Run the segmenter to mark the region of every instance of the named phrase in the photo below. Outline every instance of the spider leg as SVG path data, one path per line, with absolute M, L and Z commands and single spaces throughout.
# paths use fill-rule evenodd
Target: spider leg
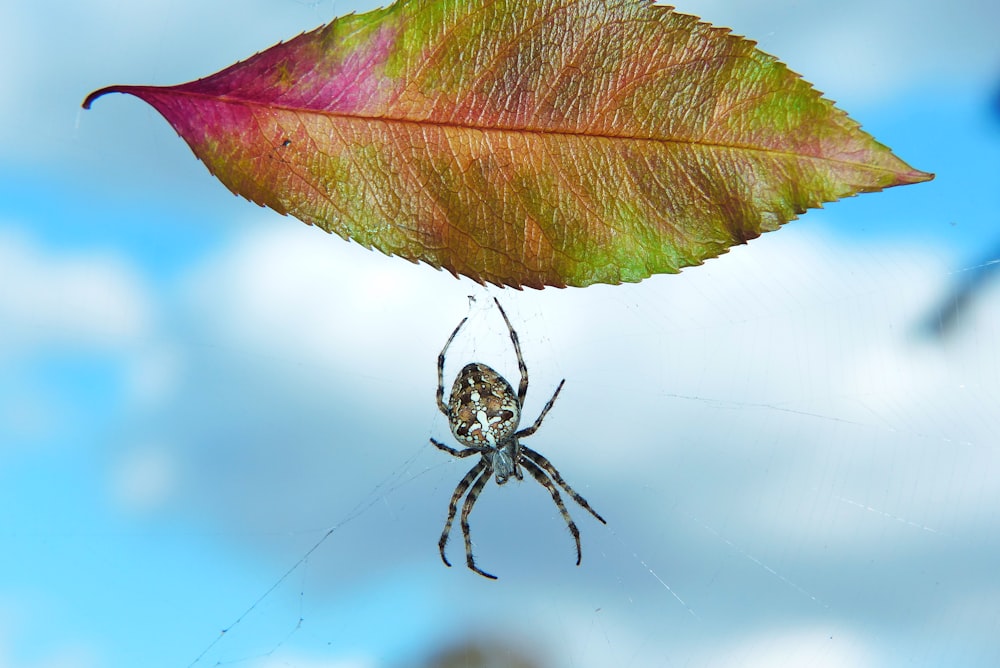
M 581 554 L 580 533 L 563 502 L 557 488 L 553 483 L 537 465 L 530 460 L 523 460 L 522 464 L 529 474 L 533 477 L 550 492 L 551 496 L 561 513 L 574 539 L 576 545 L 577 557 L 576 565 L 579 566 L 581 561 Z
M 465 545 L 466 553 L 467 565 L 470 569 L 484 577 L 495 580 L 497 577 L 482 570 L 475 565 L 472 548 L 468 518 L 471 511 L 486 483 L 489 479 L 491 472 L 491 467 L 485 467 L 486 469 L 472 487 L 463 506 L 461 518 L 461 523 Z
M 429 440 L 435 447 L 448 453 L 455 457 L 462 458 L 470 456 L 474 454 L 481 453 L 481 450 L 474 448 L 468 448 L 461 450 L 454 449 L 432 438 Z
M 528 371 L 522 355 L 518 336 L 511 324 L 504 310 L 497 299 L 493 298 L 508 328 L 512 342 L 514 346 L 518 363 L 520 375 L 520 381 L 518 391 L 518 403 L 523 406 L 528 388 Z
M 444 529 L 439 540 L 439 549 L 441 557 L 446 566 L 452 566 L 445 556 L 445 549 L 451 528 L 457 509 L 458 501 L 465 493 L 476 477 L 480 475 L 487 466 L 486 460 L 480 460 L 465 476 L 456 487 L 450 501 L 448 514 Z
M 603 524 L 607 524 L 605 520 L 593 509 L 585 499 L 569 486 L 549 460 L 539 453 L 523 445 L 521 447 L 521 454 L 538 467 L 542 469 L 560 486 L 574 499 L 574 501 L 584 508 Z
M 518 431 L 515 435 L 516 438 L 522 438 L 532 435 L 541 425 L 544 418 L 552 407 L 562 388 L 565 382 L 564 378 L 557 387 L 553 395 L 543 408 L 533 425 L 525 429 Z
M 436 398 L 439 409 L 446 417 L 449 416 L 448 408 L 444 401 L 444 379 L 443 375 L 446 352 L 459 331 L 468 319 L 467 317 L 462 320 L 451 334 L 442 350 L 439 354 L 437 362 L 438 385 Z

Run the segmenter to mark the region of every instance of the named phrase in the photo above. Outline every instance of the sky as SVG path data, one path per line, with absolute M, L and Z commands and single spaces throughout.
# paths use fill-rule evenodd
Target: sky
M 0 111 L 0 580 L 0 668 L 72 668 L 150 666 L 349 667 L 430 665 L 446 649 L 481 642 L 506 666 L 518 657 L 543 666 L 994 666 L 1000 661 L 1000 586 L 995 577 L 1000 541 L 1000 352 L 1000 291 L 990 271 L 1000 264 L 1000 227 L 995 205 L 1000 144 L 1000 49 L 995 38 L 1000 6 L 975 0 L 839 2 L 689 0 L 679 8 L 750 37 L 802 74 L 910 165 L 937 174 L 934 181 L 833 203 L 706 264 L 632 285 L 520 292 L 493 288 L 366 250 L 230 195 L 155 112 L 134 98 L 108 95 L 84 113 L 79 104 L 89 91 L 113 83 L 171 84 L 197 78 L 345 13 L 375 6 L 351 2 L 105 0 L 54 7 L 41 3 L 0 4 Z M 450 570 L 440 562 L 436 546 L 452 491 L 473 461 L 452 459 L 428 443 L 451 438 L 434 401 L 436 356 L 458 321 L 470 318 L 449 352 L 449 380 L 467 361 L 483 361 L 515 379 L 518 366 L 492 297 L 499 297 L 519 334 L 532 381 L 524 413 L 533 419 L 563 377 L 567 382 L 542 428 L 529 439 L 609 523 L 605 527 L 570 502 L 584 552 L 578 569 L 571 537 L 546 491 L 533 482 L 486 487 L 471 519 L 478 564 L 501 579 L 489 582 L 464 568 L 458 526 L 449 545 Z

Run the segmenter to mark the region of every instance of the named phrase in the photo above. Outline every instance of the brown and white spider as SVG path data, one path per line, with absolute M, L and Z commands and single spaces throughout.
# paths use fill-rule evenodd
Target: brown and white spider
M 438 357 L 437 368 L 438 377 L 437 402 L 439 409 L 447 418 L 453 435 L 466 449 L 458 450 L 430 438 L 434 446 L 456 457 L 466 457 L 479 454 L 481 458 L 458 484 L 451 498 L 447 520 L 439 541 L 439 551 L 446 566 L 451 566 L 445 555 L 445 549 L 460 498 L 468 492 L 462 511 L 461 520 L 468 568 L 491 580 L 497 577 L 478 568 L 474 563 L 468 518 L 472 509 L 492 473 L 498 485 L 504 485 L 511 476 L 523 480 L 522 468 L 549 491 L 576 543 L 577 565 L 581 562 L 580 533 L 565 506 L 554 482 L 564 489 L 573 499 L 602 523 L 607 523 L 581 496 L 570 487 L 551 463 L 539 453 L 521 444 L 519 440 L 534 434 L 553 405 L 565 381 L 561 381 L 533 425 L 517 431 L 528 386 L 528 371 L 522 355 L 517 335 L 499 302 L 494 299 L 507 326 L 517 357 L 520 374 L 520 383 L 516 395 L 510 383 L 497 372 L 485 364 L 471 363 L 465 366 L 456 378 L 447 405 L 444 401 L 444 367 L 447 350 L 468 318 L 463 319 L 452 333 Z

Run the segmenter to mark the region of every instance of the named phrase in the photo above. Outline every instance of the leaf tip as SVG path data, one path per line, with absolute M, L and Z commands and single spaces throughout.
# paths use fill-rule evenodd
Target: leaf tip
M 96 90 L 87 95 L 82 104 L 82 109 L 89 110 L 93 102 L 98 98 L 110 93 L 129 93 L 130 91 L 128 86 L 112 85 Z
M 925 172 L 913 169 L 907 173 L 900 175 L 901 183 L 906 185 L 920 183 L 930 181 L 934 179 L 936 175 L 933 173 Z

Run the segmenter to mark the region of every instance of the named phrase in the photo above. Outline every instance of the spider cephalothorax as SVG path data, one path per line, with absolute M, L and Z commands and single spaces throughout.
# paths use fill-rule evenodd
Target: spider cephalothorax
M 461 517 L 468 567 L 477 573 L 491 579 L 496 577 L 477 568 L 473 558 L 468 520 L 469 514 L 492 473 L 498 485 L 504 485 L 511 476 L 523 480 L 522 468 L 549 491 L 575 540 L 578 566 L 581 560 L 579 532 L 562 501 L 557 485 L 602 523 L 606 522 L 584 499 L 569 486 L 550 462 L 538 452 L 520 444 L 519 439 L 533 435 L 554 403 L 565 381 L 561 381 L 531 427 L 517 431 L 528 386 L 528 371 L 522 356 L 517 335 L 499 302 L 494 300 L 507 326 L 517 357 L 521 381 L 516 393 L 509 382 L 489 366 L 479 363 L 470 363 L 463 368 L 454 382 L 448 403 L 444 402 L 444 366 L 446 352 L 467 319 L 463 319 L 452 333 L 438 357 L 438 378 L 437 401 L 439 409 L 448 419 L 452 434 L 466 448 L 459 451 L 431 438 L 432 445 L 457 457 L 480 454 L 480 460 L 457 485 L 450 502 L 448 516 L 439 543 L 441 558 L 449 567 L 445 549 L 460 498 L 468 491 Z

